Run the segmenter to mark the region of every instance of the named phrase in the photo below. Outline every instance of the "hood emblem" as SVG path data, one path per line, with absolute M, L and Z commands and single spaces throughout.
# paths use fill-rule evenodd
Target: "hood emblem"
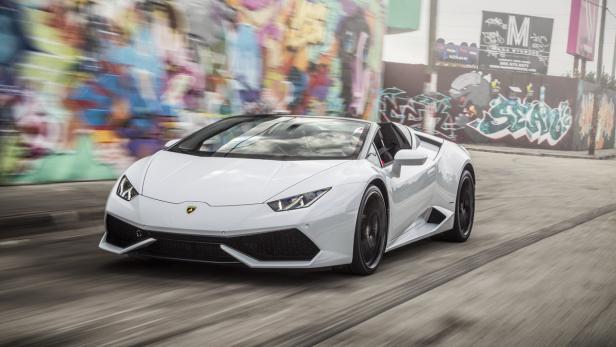
M 191 214 L 198 208 L 195 206 L 188 206 L 186 210 L 187 214 Z

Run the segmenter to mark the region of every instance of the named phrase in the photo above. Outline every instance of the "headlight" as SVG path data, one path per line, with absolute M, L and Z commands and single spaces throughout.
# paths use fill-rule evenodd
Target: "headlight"
M 133 186 L 126 176 L 123 176 L 120 180 L 116 192 L 118 196 L 127 201 L 131 201 L 134 198 L 140 194 L 137 191 Z
M 279 212 L 305 208 L 310 206 L 331 189 L 330 187 L 323 189 L 295 196 L 274 201 L 267 203 L 274 211 Z

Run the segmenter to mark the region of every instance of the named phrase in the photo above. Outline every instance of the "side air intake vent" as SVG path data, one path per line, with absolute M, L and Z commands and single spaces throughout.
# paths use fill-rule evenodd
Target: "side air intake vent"
M 446 216 L 437 209 L 436 208 L 432 208 L 427 222 L 433 224 L 439 224 L 443 222 L 445 220 Z

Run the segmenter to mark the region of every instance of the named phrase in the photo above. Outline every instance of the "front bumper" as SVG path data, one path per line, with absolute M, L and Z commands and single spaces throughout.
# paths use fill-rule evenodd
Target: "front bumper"
M 260 233 L 251 235 L 227 237 L 183 234 L 146 230 L 131 224 L 112 215 L 106 215 L 106 232 L 101 243 L 101 248 L 115 253 L 124 254 L 129 253 L 140 256 L 217 263 L 239 263 L 238 255 L 245 256 L 256 262 L 284 262 L 309 263 L 321 251 L 307 236 L 297 229 L 291 229 Z
M 140 195 L 129 203 L 112 194 L 107 202 L 106 231 L 99 245 L 101 249 L 117 254 L 127 254 L 150 257 L 213 263 L 241 263 L 253 268 L 318 268 L 351 263 L 357 207 L 349 196 L 326 195 L 316 204 L 306 209 L 284 212 L 274 212 L 265 204 L 239 206 L 213 207 L 204 203 L 194 202 L 179 204 L 167 203 Z M 196 207 L 195 213 L 187 214 L 187 207 Z

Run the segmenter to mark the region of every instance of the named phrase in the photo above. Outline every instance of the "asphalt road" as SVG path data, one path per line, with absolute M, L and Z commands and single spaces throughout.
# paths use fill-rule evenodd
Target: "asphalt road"
M 0 345 L 70 346 L 177 345 L 195 346 L 260 345 L 386 345 L 451 346 L 535 345 L 616 346 L 616 161 L 597 161 L 508 155 L 476 152 L 478 209 L 473 234 L 468 243 L 453 244 L 430 239 L 386 255 L 380 271 L 369 277 L 357 277 L 335 272 L 257 272 L 238 267 L 223 267 L 160 261 L 140 261 L 103 253 L 96 248 L 102 229 L 98 227 L 0 241 Z

